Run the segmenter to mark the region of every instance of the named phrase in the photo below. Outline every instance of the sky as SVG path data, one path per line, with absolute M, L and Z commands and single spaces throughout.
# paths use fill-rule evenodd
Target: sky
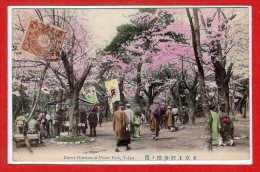
M 136 9 L 100 9 L 88 9 L 83 12 L 84 14 L 84 19 L 86 22 L 90 38 L 92 39 L 96 47 L 101 48 L 105 48 L 105 46 L 109 44 L 116 35 L 117 33 L 116 28 L 121 25 L 123 24 L 130 23 L 130 16 L 139 11 Z

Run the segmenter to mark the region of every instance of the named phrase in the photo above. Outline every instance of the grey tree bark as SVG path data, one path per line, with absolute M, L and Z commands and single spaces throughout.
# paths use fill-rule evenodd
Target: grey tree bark
M 208 106 L 208 99 L 206 95 L 205 82 L 204 72 L 202 60 L 202 55 L 200 41 L 200 33 L 198 15 L 198 8 L 193 8 L 193 20 L 195 21 L 192 21 L 192 18 L 188 8 L 185 10 L 187 11 L 187 15 L 189 19 L 190 24 L 192 33 L 192 41 L 194 52 L 196 62 L 198 70 L 198 79 L 200 88 L 200 92 L 202 100 L 203 114 L 204 112 L 205 118 L 205 138 L 206 146 L 207 150 L 212 150 L 212 139 L 211 130 L 212 120 L 210 112 Z

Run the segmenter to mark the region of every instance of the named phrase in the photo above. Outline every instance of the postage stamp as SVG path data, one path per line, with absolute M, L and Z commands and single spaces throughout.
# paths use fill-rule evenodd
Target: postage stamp
M 34 54 L 38 57 L 49 60 L 53 61 L 54 60 L 58 60 L 59 58 L 59 54 L 62 48 L 62 45 L 64 41 L 65 36 L 65 32 L 57 29 L 36 21 L 31 21 L 25 35 L 26 35 L 22 44 L 22 49 L 29 52 Z
M 13 6 L 8 9 L 9 28 L 9 71 L 8 136 L 8 163 L 13 164 L 178 164 L 252 164 L 252 158 L 251 60 L 251 6 L 214 6 L 210 7 L 174 6 L 90 6 L 86 7 L 60 6 L 49 7 L 45 6 Z

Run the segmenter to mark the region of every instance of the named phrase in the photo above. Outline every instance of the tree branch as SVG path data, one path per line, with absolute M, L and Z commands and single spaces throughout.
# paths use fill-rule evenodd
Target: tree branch
M 227 75 L 231 75 L 230 74 L 232 70 L 232 66 L 233 68 L 234 63 L 230 63 L 230 64 L 227 70 Z
M 144 91 L 144 92 L 148 98 L 150 96 L 147 90 L 142 87 L 144 86 L 140 87 L 143 88 L 140 90 Z
M 84 71 L 80 78 L 79 79 L 76 83 L 75 86 L 76 89 L 81 89 L 85 80 L 86 80 L 86 78 L 89 74 L 91 70 L 91 69 L 93 66 L 91 63 Z
M 61 84 L 62 88 L 63 87 L 68 94 L 69 92 L 69 91 L 65 84 L 60 77 L 58 73 L 58 71 L 56 71 L 53 67 L 49 66 L 49 67 L 55 75 Z
M 193 91 L 196 86 L 198 82 L 198 73 L 196 71 L 195 76 L 195 78 L 193 82 L 193 84 L 191 88 Z
M 38 17 L 42 22 L 43 20 L 43 18 L 40 10 L 39 9 L 35 9 L 35 11 Z
M 67 76 L 68 81 L 70 89 L 71 92 L 74 88 L 74 78 L 73 71 L 67 57 L 67 55 L 63 50 L 61 53 L 61 59 L 63 63 Z

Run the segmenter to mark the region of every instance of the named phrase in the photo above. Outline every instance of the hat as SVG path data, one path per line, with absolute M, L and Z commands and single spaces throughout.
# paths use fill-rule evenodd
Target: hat
M 170 106 L 166 107 L 169 109 L 172 107 Z
M 177 114 L 178 113 L 178 109 L 177 108 L 173 108 L 173 110 L 172 108 L 173 114 Z

